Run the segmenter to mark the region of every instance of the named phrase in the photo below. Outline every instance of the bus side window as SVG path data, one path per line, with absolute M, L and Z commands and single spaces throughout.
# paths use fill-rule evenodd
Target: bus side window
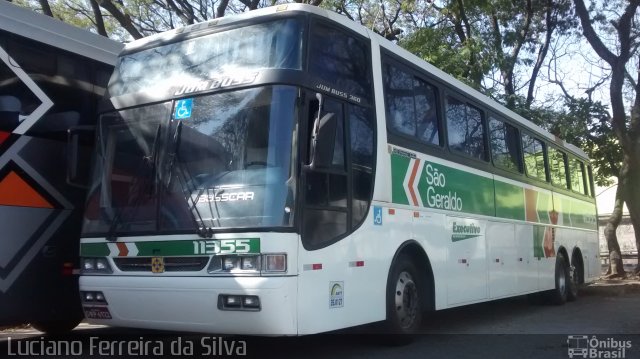
M 392 65 L 386 65 L 385 78 L 385 91 L 386 97 L 385 99 L 389 124 L 392 130 L 401 134 L 413 137 L 416 133 L 416 126 L 415 119 L 416 115 L 413 88 L 413 79 L 411 75 Z
M 518 141 L 518 130 L 513 126 L 508 123 L 497 119 L 492 116 L 489 119 L 490 144 L 493 162 L 496 167 L 520 172 L 519 150 Z
M 548 151 L 549 165 L 552 183 L 553 184 L 562 188 L 568 188 L 566 168 L 566 155 L 562 152 L 552 147 L 550 147 Z
M 429 144 L 440 145 L 438 120 L 436 108 L 437 101 L 434 87 L 415 77 L 414 82 L 416 117 L 416 136 L 420 142 Z
M 371 86 L 370 53 L 367 43 L 343 31 L 321 22 L 313 22 L 311 28 L 309 52 L 309 72 L 322 80 L 348 92 L 353 95 L 369 100 L 371 99 Z
M 535 178 L 546 182 L 547 178 L 544 157 L 544 146 L 541 141 L 527 134 L 522 134 L 522 145 L 524 156 L 525 173 L 530 177 Z
M 585 174 L 584 167 L 583 163 L 578 160 L 574 158 L 571 158 L 569 163 L 570 165 L 569 175 L 570 177 L 571 189 L 576 192 L 582 194 L 589 194 L 585 185 Z
M 384 64 L 384 87 L 386 112 L 388 125 L 391 131 L 413 138 L 422 143 L 434 145 L 440 145 L 439 127 L 437 113 L 437 104 L 435 87 L 403 70 L 399 67 L 389 64 Z
M 482 112 L 478 109 L 452 97 L 448 96 L 447 101 L 446 113 L 448 137 L 449 146 L 451 150 L 462 153 L 481 160 L 485 160 L 484 132 Z

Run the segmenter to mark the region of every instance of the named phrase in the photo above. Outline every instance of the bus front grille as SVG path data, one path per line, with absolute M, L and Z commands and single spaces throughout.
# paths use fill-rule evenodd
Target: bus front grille
M 164 272 L 175 272 L 198 271 L 204 269 L 208 262 L 209 257 L 163 257 L 164 265 Z M 137 257 L 135 258 L 113 258 L 115 264 L 122 272 L 152 272 L 152 257 Z

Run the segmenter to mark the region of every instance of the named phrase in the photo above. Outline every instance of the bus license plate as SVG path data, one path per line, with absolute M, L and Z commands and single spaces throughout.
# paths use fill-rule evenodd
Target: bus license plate
M 85 315 L 87 319 L 112 319 L 112 318 L 109 311 L 107 307 L 84 307 L 84 309 Z

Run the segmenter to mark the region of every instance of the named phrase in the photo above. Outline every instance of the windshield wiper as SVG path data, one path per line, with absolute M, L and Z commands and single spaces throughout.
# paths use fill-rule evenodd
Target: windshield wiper
M 197 206 L 198 201 L 203 191 L 199 191 L 194 200 L 192 193 L 197 190 L 195 183 L 194 178 L 186 166 L 181 163 L 179 157 L 179 149 L 181 141 L 182 121 L 177 124 L 172 144 L 172 150 L 169 154 L 169 162 L 164 172 L 168 177 L 167 183 L 162 186 L 164 190 L 168 189 L 171 183 L 173 169 L 177 161 L 178 172 L 176 175 L 178 182 L 189 207 L 189 211 L 196 229 L 196 234 L 202 238 L 212 238 L 213 234 L 213 229 L 206 226 L 202 216 Z M 193 183 L 193 190 L 187 186 L 187 182 Z M 191 199 L 191 204 L 188 203 Z
M 126 212 L 128 214 L 135 215 L 146 193 L 149 196 L 153 195 L 155 191 L 157 180 L 158 157 L 159 147 L 159 142 L 161 131 L 161 124 L 158 124 L 154 138 L 151 150 L 149 155 L 143 158 L 144 162 L 148 165 L 151 172 L 148 181 L 142 181 L 139 176 L 134 176 L 131 186 L 134 191 L 137 195 L 131 206 L 126 208 Z M 125 210 L 118 210 L 111 222 L 106 237 L 106 241 L 116 241 L 118 237 L 115 232 L 123 217 L 125 212 Z M 137 190 L 138 185 L 141 187 L 139 193 Z

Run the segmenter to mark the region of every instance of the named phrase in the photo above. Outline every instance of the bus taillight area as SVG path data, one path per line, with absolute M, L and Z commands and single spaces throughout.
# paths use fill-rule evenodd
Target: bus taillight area
M 270 335 L 297 335 L 297 276 L 260 277 L 254 276 L 216 277 L 188 277 L 177 280 L 173 277 L 163 276 L 154 277 L 82 276 L 80 280 L 81 293 L 92 293 L 93 302 L 84 301 L 83 306 L 87 319 L 90 323 L 116 326 L 154 329 L 161 328 L 169 330 L 226 334 Z M 96 292 L 103 296 L 104 302 L 95 302 Z

